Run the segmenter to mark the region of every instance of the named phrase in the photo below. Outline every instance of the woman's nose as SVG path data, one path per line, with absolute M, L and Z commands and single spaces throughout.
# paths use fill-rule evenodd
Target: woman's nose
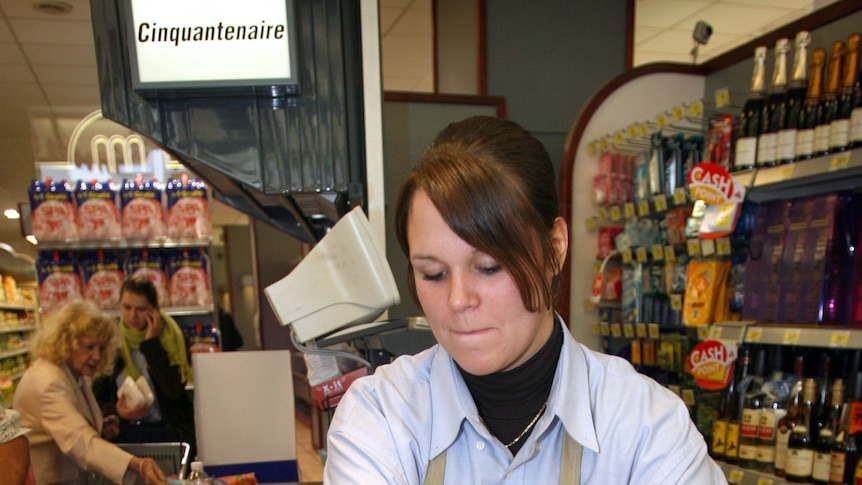
M 462 311 L 475 305 L 476 303 L 476 294 L 471 283 L 469 276 L 459 272 L 452 272 L 450 275 L 449 298 L 448 302 L 451 309 L 455 311 Z

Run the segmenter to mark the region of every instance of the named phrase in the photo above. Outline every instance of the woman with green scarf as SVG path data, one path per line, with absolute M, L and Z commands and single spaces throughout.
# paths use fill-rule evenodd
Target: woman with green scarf
M 193 406 L 185 387 L 191 376 L 186 338 L 179 326 L 170 316 L 159 310 L 157 290 L 149 278 L 133 277 L 124 281 L 120 290 L 120 329 L 121 342 L 114 375 L 94 385 L 97 395 L 107 414 L 115 414 L 122 417 L 119 442 L 144 442 L 181 441 L 190 443 L 193 458 L 196 452 L 196 445 Z M 127 376 L 135 380 L 141 376 L 145 377 L 155 396 L 154 402 L 149 406 L 144 405 L 137 408 L 129 408 L 123 399 L 117 401 L 117 391 Z

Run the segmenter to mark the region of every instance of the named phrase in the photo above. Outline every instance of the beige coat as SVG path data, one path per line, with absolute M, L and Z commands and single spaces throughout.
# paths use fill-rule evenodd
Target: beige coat
M 130 472 L 129 477 L 125 477 L 132 455 L 101 438 L 102 416 L 92 392 L 90 379 L 79 382 L 66 365 L 57 365 L 44 359 L 37 359 L 22 377 L 14 395 L 13 408 L 21 412 L 22 426 L 33 429 L 28 435 L 30 439 L 30 457 L 37 485 L 48 485 L 82 482 L 87 472 L 96 472 L 117 483 L 134 478 L 134 474 Z

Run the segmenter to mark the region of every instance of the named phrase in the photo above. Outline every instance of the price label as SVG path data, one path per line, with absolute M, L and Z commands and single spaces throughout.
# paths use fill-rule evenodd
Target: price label
M 703 99 L 699 99 L 693 103 L 689 108 L 689 114 L 694 117 L 696 117 L 703 113 L 704 108 Z
M 753 343 L 759 343 L 762 338 L 762 328 L 755 327 L 751 327 L 747 329 L 745 337 L 745 341 Z
M 643 263 L 647 262 L 648 260 L 647 252 L 645 247 L 638 247 L 635 252 L 636 258 L 637 261 Z
M 648 123 L 644 122 L 643 122 L 638 125 L 638 135 L 641 136 L 645 136 L 649 134 L 649 127 Z
M 799 343 L 801 333 L 801 329 L 788 329 L 784 331 L 783 340 L 783 345 L 795 345 Z
M 671 114 L 672 114 L 672 119 L 675 121 L 681 120 L 685 115 L 685 109 L 684 105 L 679 105 L 675 107 L 674 107 Z
M 850 154 L 845 152 L 839 155 L 834 156 L 830 161 L 829 171 L 833 171 L 838 170 L 845 168 L 849 165 L 850 159 Z
M 709 338 L 711 330 L 708 326 L 698 326 L 697 329 L 697 338 L 700 340 L 705 340 Z
M 716 108 L 721 108 L 728 105 L 730 102 L 730 93 L 728 87 L 724 87 L 717 89 L 714 93 Z
M 794 171 L 795 165 L 791 164 L 783 165 L 778 168 L 778 175 L 781 180 L 785 180 L 791 178 L 792 178 Z
M 658 128 L 660 128 L 664 127 L 667 123 L 667 115 L 666 113 L 662 113 L 658 115 L 657 114 L 655 122 Z
M 603 151 L 607 150 L 610 144 L 610 140 L 607 136 L 600 138 L 599 144 L 599 148 Z
M 630 249 L 626 249 L 621 251 L 621 255 L 623 263 L 631 263 L 633 259 L 632 257 L 632 253 Z
M 668 385 L 668 389 L 675 394 L 680 397 L 681 397 L 681 391 L 679 386 L 677 385 Z
M 664 259 L 669 262 L 675 262 L 676 260 L 676 255 L 674 247 L 672 245 L 668 245 L 664 247 Z
M 625 134 L 623 130 L 619 130 L 613 134 L 613 138 L 614 142 L 618 144 L 623 142 L 625 137 Z
M 848 345 L 850 337 L 850 331 L 835 331 L 831 333 L 829 341 L 829 347 L 845 348 Z
M 683 307 L 683 295 L 679 294 L 671 294 L 670 297 L 671 309 L 677 311 L 681 311 Z
M 591 299 L 587 299 L 585 300 L 584 301 L 584 307 L 585 311 L 590 312 L 594 311 L 596 308 L 596 304 Z
M 664 259 L 664 247 L 660 244 L 654 244 L 651 248 L 652 258 L 655 260 L 659 261 Z
M 728 482 L 734 484 L 741 484 L 744 478 L 744 472 L 738 469 L 733 469 L 728 472 Z
M 590 142 L 587 146 L 589 155 L 593 156 L 597 155 L 598 151 L 598 144 L 595 140 Z
M 716 253 L 715 240 L 705 239 L 701 241 L 701 253 L 703 257 L 708 257 Z
M 695 406 L 696 402 L 694 391 L 693 389 L 683 389 L 681 395 L 685 403 L 690 406 Z
M 626 137 L 628 138 L 632 138 L 636 136 L 637 134 L 637 125 L 634 123 L 626 127 L 625 133 L 626 131 Z
M 598 225 L 598 221 L 596 217 L 594 215 L 593 217 L 587 218 L 585 221 L 585 225 L 588 231 L 592 231 L 596 229 Z
M 666 196 L 663 194 L 661 194 L 656 196 L 654 201 L 655 205 L 656 211 L 661 212 L 667 211 L 668 205 Z
M 775 482 L 771 479 L 763 477 L 759 477 L 757 481 L 756 485 L 773 485 Z
M 719 255 L 727 256 L 731 254 L 731 244 L 730 239 L 726 237 L 723 237 L 716 240 L 716 250 Z
M 647 200 L 642 200 L 638 202 L 638 215 L 642 216 L 646 216 L 649 215 L 650 211 L 649 201 Z
M 609 336 L 610 334 L 610 330 L 608 322 L 601 322 L 600 325 L 600 332 L 602 336 Z
M 699 239 L 687 239 L 687 249 L 688 255 L 695 258 L 701 256 L 701 245 Z
M 624 216 L 626 219 L 630 219 L 634 217 L 635 217 L 635 207 L 634 203 L 630 202 L 628 202 L 623 205 Z
M 600 328 L 598 323 L 597 322 L 593 322 L 595 323 L 592 323 L 591 328 L 592 335 L 599 335 L 600 333 Z
M 687 192 L 686 188 L 682 187 L 677 187 L 674 191 L 673 197 L 674 205 L 685 205 L 687 202 Z
M 620 207 L 615 205 L 616 206 L 611 206 L 609 210 L 609 216 L 611 221 L 618 221 L 621 219 L 622 215 Z
M 603 207 L 600 207 L 597 212 L 597 217 L 599 222 L 603 222 L 607 220 L 608 218 L 608 213 L 607 208 Z
M 617 323 L 614 323 L 610 325 L 610 327 L 611 335 L 615 338 L 620 338 L 622 335 L 622 331 L 621 324 Z
M 711 334 L 711 338 L 716 339 L 720 339 L 722 335 L 723 329 L 723 327 L 717 325 L 713 326 L 712 325 Z
M 636 328 L 636 334 L 638 338 L 646 338 L 647 336 L 647 325 L 644 323 L 637 323 L 635 324 Z
M 624 325 L 623 323 L 623 333 L 624 337 L 629 338 L 634 338 L 635 334 L 635 329 L 633 324 L 629 323 L 625 323 Z
M 660 338 L 660 332 L 659 325 L 655 323 L 651 323 L 647 325 L 649 338 L 656 340 Z

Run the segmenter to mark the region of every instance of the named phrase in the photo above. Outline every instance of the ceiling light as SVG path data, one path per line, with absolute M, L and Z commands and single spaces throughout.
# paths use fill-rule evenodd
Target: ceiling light
M 35 236 L 31 234 L 30 235 L 26 235 L 25 238 L 27 241 L 34 245 L 38 245 L 38 242 Z
M 17 210 L 13 209 L 7 209 L 4 211 L 4 215 L 7 219 L 14 220 L 20 219 L 20 214 Z
M 42 1 L 34 2 L 32 5 L 34 9 L 41 13 L 52 15 L 64 15 L 69 13 L 73 10 L 73 6 L 70 4 L 65 2 L 52 0 Z

